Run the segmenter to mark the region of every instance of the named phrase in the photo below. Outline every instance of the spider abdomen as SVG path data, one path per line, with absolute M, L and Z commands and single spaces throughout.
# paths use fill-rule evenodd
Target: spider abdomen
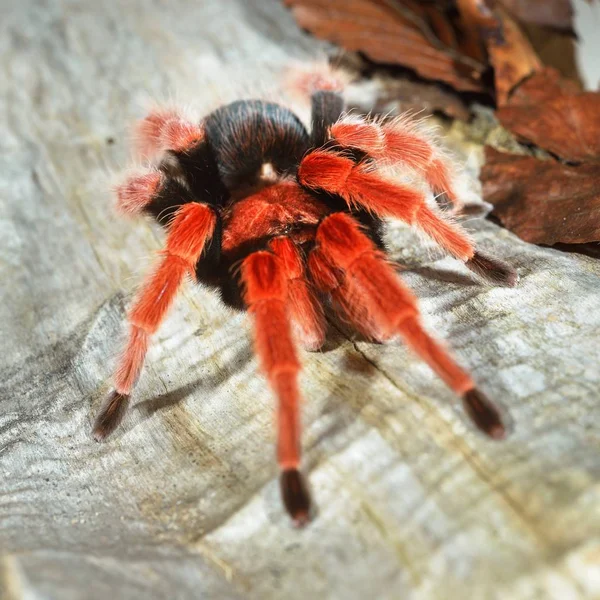
M 309 146 L 309 136 L 304 126 L 296 115 L 290 110 L 278 104 L 257 100 L 245 100 L 231 103 L 216 110 L 205 119 L 204 125 L 207 138 L 215 154 L 222 179 L 230 188 L 260 173 L 262 166 L 269 162 L 278 173 L 293 173 Z

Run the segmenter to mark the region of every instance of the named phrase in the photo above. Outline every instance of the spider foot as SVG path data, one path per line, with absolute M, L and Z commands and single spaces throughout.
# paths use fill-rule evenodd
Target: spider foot
M 506 436 L 506 429 L 502 421 L 500 413 L 496 406 L 480 391 L 476 387 L 465 393 L 463 397 L 464 406 L 469 416 L 475 424 L 483 433 L 496 440 L 503 440 Z
M 472 271 L 489 282 L 499 285 L 503 285 L 509 287 L 514 287 L 518 281 L 518 275 L 514 268 L 505 262 L 482 253 L 480 251 L 476 251 L 472 258 L 466 261 L 465 265 Z
M 114 390 L 105 401 L 101 408 L 99 413 L 94 423 L 92 434 L 95 440 L 98 442 L 104 441 L 118 426 L 121 422 L 128 407 L 130 395 L 122 394 Z
M 292 519 L 296 527 L 304 527 L 310 520 L 310 510 L 311 500 L 304 480 L 300 472 L 296 469 L 287 469 L 281 472 L 280 481 L 281 493 L 284 505 L 288 513 Z

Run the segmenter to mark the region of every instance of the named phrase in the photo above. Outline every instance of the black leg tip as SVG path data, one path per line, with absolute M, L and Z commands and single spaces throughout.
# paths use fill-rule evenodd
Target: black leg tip
M 506 428 L 502 421 L 500 413 L 496 406 L 480 391 L 476 387 L 464 394 L 463 398 L 465 409 L 476 426 L 484 433 L 494 440 L 501 440 L 505 439 L 507 432 Z
M 121 422 L 128 407 L 129 401 L 129 396 L 118 392 L 116 390 L 111 393 L 102 406 L 93 426 L 92 435 L 97 442 L 104 441 L 118 426 Z
M 283 470 L 280 477 L 280 484 L 283 503 L 288 513 L 292 519 L 296 527 L 304 527 L 310 520 L 310 514 L 311 500 L 301 473 L 296 469 Z
M 503 261 L 486 255 L 478 251 L 476 251 L 473 257 L 465 263 L 468 268 L 489 282 L 497 285 L 501 285 L 509 287 L 514 287 L 518 282 L 518 275 L 515 269 L 511 266 Z

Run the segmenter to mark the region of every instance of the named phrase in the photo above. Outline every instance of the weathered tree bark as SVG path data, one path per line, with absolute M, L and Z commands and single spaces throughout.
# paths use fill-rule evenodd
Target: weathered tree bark
M 409 266 L 403 277 L 419 296 L 429 329 L 443 336 L 486 391 L 509 411 L 514 422 L 508 441 L 494 444 L 474 431 L 454 397 L 424 364 L 395 342 L 385 346 L 353 341 L 346 330 L 332 327 L 324 352 L 302 355 L 306 467 L 319 509 L 317 521 L 301 532 L 292 529 L 280 506 L 273 447 L 272 398 L 253 357 L 246 315 L 228 313 L 213 293 L 188 285 L 154 342 L 131 409 L 121 429 L 104 445 L 89 436 L 92 419 L 109 386 L 113 359 L 122 342 L 125 306 L 163 235 L 148 223 L 119 221 L 112 212 L 107 173 L 128 164 L 128 125 L 143 114 L 145 100 L 176 97 L 205 111 L 232 97 L 276 88 L 278 72 L 292 59 L 310 59 L 323 46 L 297 29 L 290 14 L 275 0 L 93 2 L 89 0 L 4 2 L 1 7 L 0 270 L 0 597 L 14 599 L 199 598 L 278 598 L 559 599 L 600 596 L 600 263 L 587 257 L 527 245 L 487 220 L 467 222 L 481 246 L 517 266 L 522 281 L 516 289 L 486 288 L 450 259 L 439 260 L 404 227 L 393 225 L 388 235 L 393 256 Z

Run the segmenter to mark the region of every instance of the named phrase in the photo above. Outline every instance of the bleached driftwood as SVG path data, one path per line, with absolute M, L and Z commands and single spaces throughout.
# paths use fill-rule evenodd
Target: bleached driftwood
M 9 599 L 208 598 L 565 599 L 600 596 L 600 368 L 600 265 L 591 258 L 527 245 L 486 220 L 468 222 L 480 245 L 517 266 L 522 280 L 516 290 L 481 287 L 455 261 L 435 259 L 405 227 L 393 226 L 389 234 L 393 256 L 409 266 L 403 277 L 419 296 L 428 327 L 447 340 L 490 396 L 502 402 L 515 420 L 511 437 L 501 444 L 484 439 L 468 424 L 458 402 L 428 368 L 397 343 L 384 346 L 352 341 L 347 332 L 333 327 L 324 352 L 302 356 L 306 467 L 319 509 L 318 519 L 304 531 L 292 530 L 280 507 L 273 448 L 272 399 L 253 356 L 246 316 L 226 312 L 212 293 L 188 286 L 155 340 L 130 413 L 119 432 L 102 446 L 90 438 L 91 421 L 108 388 L 113 359 L 121 344 L 126 301 L 160 243 L 161 234 L 148 223 L 119 221 L 112 212 L 105 174 L 128 163 L 127 127 L 142 114 L 145 99 L 176 97 L 209 109 L 240 88 L 268 90 L 289 60 L 313 58 L 321 45 L 298 30 L 288 12 L 275 0 L 93 2 L 88 0 L 2 2 L 0 184 L 1 293 L 0 312 L 0 597 Z

